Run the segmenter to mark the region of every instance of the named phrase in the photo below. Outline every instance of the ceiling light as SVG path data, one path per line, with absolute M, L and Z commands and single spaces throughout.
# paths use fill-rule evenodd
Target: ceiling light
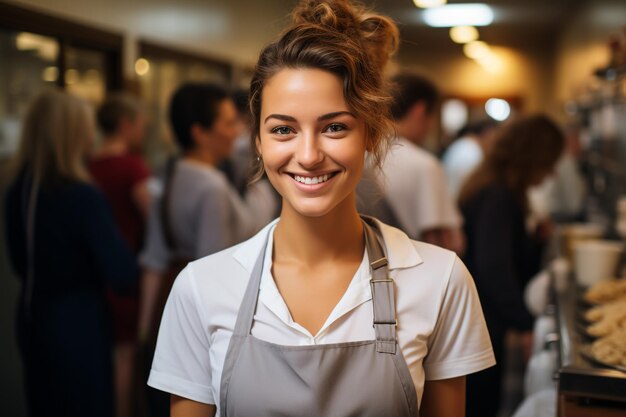
M 79 74 L 78 70 L 74 69 L 67 69 L 65 73 L 65 82 L 67 85 L 71 85 L 77 83 L 79 79 L 80 74 Z
M 494 73 L 500 72 L 503 68 L 503 62 L 497 55 L 490 51 L 483 56 L 479 57 L 477 60 L 482 67 L 489 72 Z
M 455 26 L 450 29 L 450 37 L 455 43 L 464 44 L 478 39 L 478 31 L 475 27 L 471 26 Z
M 428 8 L 441 6 L 445 4 L 446 4 L 447 0 L 413 0 L 414 3 L 416 7 L 421 8 Z
M 439 7 L 426 9 L 422 13 L 423 19 L 427 25 L 434 27 L 473 26 L 485 26 L 489 25 L 493 22 L 494 16 L 493 10 L 487 4 L 477 3 L 468 3 L 466 4 L 458 4 L 446 5 Z
M 465 55 L 469 58 L 478 60 L 485 57 L 491 53 L 489 46 L 485 42 L 481 41 L 473 41 L 464 45 L 463 50 Z
M 148 60 L 144 58 L 139 58 L 135 63 L 135 70 L 137 74 L 137 75 L 141 76 L 145 75 L 149 72 L 150 66 L 150 64 Z
M 509 103 L 505 100 L 496 98 L 492 98 L 486 101 L 485 110 L 488 115 L 494 119 L 498 121 L 502 121 L 507 120 L 511 113 L 511 108 Z
M 54 66 L 49 66 L 44 69 L 42 75 L 42 79 L 47 82 L 55 82 L 58 78 L 58 68 Z

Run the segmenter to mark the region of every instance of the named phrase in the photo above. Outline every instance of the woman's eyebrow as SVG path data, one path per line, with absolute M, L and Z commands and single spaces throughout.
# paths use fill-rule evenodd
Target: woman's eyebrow
M 264 121 L 265 124 L 269 119 L 273 118 L 284 121 L 292 122 L 296 122 L 296 120 L 294 117 L 286 115 L 278 114 L 270 114 Z
M 357 118 L 351 112 L 347 111 L 337 111 L 339 112 L 334 112 L 323 115 L 318 118 L 318 121 L 322 121 L 332 119 L 338 116 L 344 115 L 348 115 L 354 118 Z
M 343 115 L 348 115 L 355 118 L 354 114 L 348 111 L 338 111 L 322 115 L 322 116 L 318 117 L 317 121 L 323 121 L 335 118 L 335 117 Z M 276 119 L 289 122 L 298 122 L 294 117 L 288 115 L 278 114 L 269 114 L 264 121 L 266 124 L 268 120 L 273 118 Z

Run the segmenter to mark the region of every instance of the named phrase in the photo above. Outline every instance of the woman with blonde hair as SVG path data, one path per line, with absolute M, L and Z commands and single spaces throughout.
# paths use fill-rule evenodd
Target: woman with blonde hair
M 530 187 L 541 183 L 552 171 L 563 150 L 564 138 L 558 127 L 545 115 L 532 115 L 519 118 L 501 127 L 495 138 L 492 148 L 461 189 L 459 201 L 465 221 L 464 228 L 467 239 L 467 248 L 464 259 L 475 280 L 487 323 L 494 351 L 499 364 L 503 363 L 505 333 L 511 329 L 523 332 L 522 340 L 525 346 L 530 346 L 530 336 L 533 320 L 523 301 L 523 288 L 530 278 L 538 272 L 541 252 L 542 229 L 532 235 L 526 231 L 526 218 L 529 212 L 529 206 L 527 194 Z M 468 377 L 468 417 L 494 417 L 498 410 L 501 387 L 502 369 L 500 365 Z
M 252 141 L 258 157 L 258 174 L 265 173 L 282 198 L 281 217 L 246 242 L 188 264 L 176 280 L 163 315 L 149 385 L 172 394 L 171 416 L 268 416 L 418 416 L 460 417 L 464 415 L 465 375 L 493 365 L 493 357 L 479 302 L 470 275 L 453 252 L 411 240 L 401 231 L 357 214 L 355 191 L 363 171 L 366 150 L 380 163 L 391 133 L 386 87 L 382 77 L 384 66 L 399 42 L 396 25 L 387 18 L 340 0 L 306 1 L 294 10 L 292 23 L 283 34 L 261 52 L 251 84 Z
M 27 398 L 30 416 L 113 416 L 113 400 L 111 360 L 111 336 L 105 298 L 106 284 L 119 291 L 131 288 L 138 273 L 134 259 L 116 229 L 111 212 L 102 195 L 91 183 L 83 161 L 92 144 L 94 133 L 92 116 L 86 103 L 64 92 L 53 90 L 42 93 L 33 103 L 24 121 L 22 139 L 15 163 L 15 177 L 6 194 L 6 228 L 10 260 L 22 284 L 17 317 L 17 335 L 24 366 Z

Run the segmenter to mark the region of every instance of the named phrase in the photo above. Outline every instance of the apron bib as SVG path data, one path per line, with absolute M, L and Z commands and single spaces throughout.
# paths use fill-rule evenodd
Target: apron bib
M 396 340 L 396 318 L 393 280 L 389 278 L 387 264 L 381 239 L 374 230 L 375 224 L 373 220 L 363 217 L 367 251 L 372 271 L 371 277 L 372 299 L 376 340 L 306 346 L 284 346 L 257 339 L 250 333 L 256 308 L 267 242 L 255 265 L 242 302 L 227 353 L 221 379 L 220 417 L 330 416 L 335 417 L 418 417 L 416 391 L 408 368 Z

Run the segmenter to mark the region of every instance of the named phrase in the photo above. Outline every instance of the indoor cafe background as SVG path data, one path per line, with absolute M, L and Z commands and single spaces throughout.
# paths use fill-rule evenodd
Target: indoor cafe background
M 108 91 L 126 89 L 138 94 L 147 104 L 151 118 L 145 157 L 156 170 L 172 147 L 166 124 L 165 107 L 171 93 L 181 82 L 189 80 L 222 82 L 227 85 L 246 87 L 259 50 L 278 33 L 287 22 L 286 15 L 295 2 L 290 0 L 81 0 L 0 0 L 0 172 L 4 170 L 17 145 L 19 134 L 19 121 L 31 99 L 44 87 L 54 85 L 61 86 L 97 105 Z M 444 93 L 439 130 L 428 145 L 438 151 L 465 120 L 485 117 L 485 103 L 492 99 L 492 117 L 503 118 L 510 112 L 544 111 L 565 124 L 592 101 L 602 99 L 605 74 L 599 77 L 592 74 L 610 64 L 609 44 L 612 35 L 621 31 L 626 23 L 626 0 L 484 0 L 494 11 L 493 23 L 478 27 L 478 41 L 475 51 L 451 40 L 448 28 L 429 27 L 411 0 L 380 0 L 365 2 L 395 19 L 400 24 L 403 40 L 394 65 L 419 71 L 434 80 Z M 6 256 L 4 241 L 0 239 L 0 391 L 1 415 L 15 416 L 25 415 L 20 366 L 13 330 L 17 280 L 12 277 Z M 590 132 L 595 135 L 613 136 L 626 121 L 601 125 L 610 126 L 608 131 Z

